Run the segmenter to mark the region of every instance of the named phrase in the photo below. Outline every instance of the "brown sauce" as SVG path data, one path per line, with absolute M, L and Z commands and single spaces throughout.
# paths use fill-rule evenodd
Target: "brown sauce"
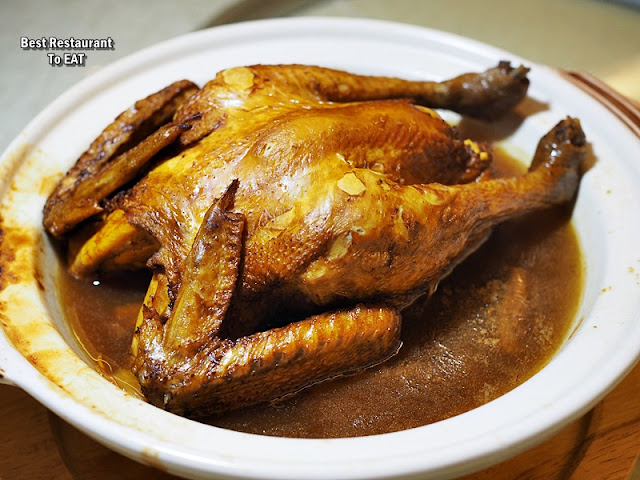
M 583 273 L 578 241 L 570 222 L 570 209 L 557 208 L 506 223 L 497 228 L 488 242 L 442 281 L 437 291 L 429 301 L 419 301 L 403 313 L 403 346 L 397 356 L 379 366 L 349 377 L 343 377 L 314 386 L 282 402 L 246 409 L 210 419 L 208 423 L 230 429 L 266 435 L 319 438 L 361 436 L 401 430 L 431 423 L 465 412 L 497 398 L 528 379 L 546 364 L 567 337 L 580 299 Z M 60 292 L 69 321 L 81 344 L 104 374 L 129 391 L 137 390 L 135 378 L 129 371 L 131 361 L 130 344 L 136 318 L 150 277 L 147 273 L 129 274 L 95 283 L 61 274 Z M 498 148 L 495 161 L 497 174 L 512 174 L 523 169 Z

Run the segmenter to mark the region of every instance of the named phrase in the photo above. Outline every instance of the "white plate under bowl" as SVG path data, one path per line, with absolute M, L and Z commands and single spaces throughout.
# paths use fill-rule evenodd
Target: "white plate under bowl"
M 120 61 L 79 83 L 38 115 L 11 145 L 0 162 L 3 229 L 0 256 L 5 283 L 0 287 L 0 378 L 20 386 L 65 420 L 119 452 L 173 473 L 194 478 L 318 479 L 397 478 L 408 476 L 449 478 L 489 466 L 536 444 L 593 406 L 633 367 L 640 353 L 640 188 L 640 139 L 601 104 L 550 69 L 477 42 L 432 30 L 372 20 L 301 18 L 237 24 L 189 34 L 145 50 Z M 530 113 L 507 141 L 530 155 L 540 137 L 567 114 L 580 118 L 597 160 L 583 178 L 573 217 L 584 254 L 587 280 L 572 335 L 546 367 L 515 390 L 479 408 L 435 424 L 395 433 L 358 438 L 324 440 L 276 438 L 240 433 L 204 425 L 161 411 L 122 392 L 95 372 L 69 346 L 71 333 L 63 320 L 55 287 L 58 261 L 41 227 L 42 207 L 55 177 L 66 171 L 101 129 L 133 102 L 177 79 L 188 78 L 202 84 L 225 67 L 258 63 L 304 63 L 338 68 L 360 73 L 391 75 L 413 79 L 441 79 L 494 66 L 501 58 L 531 66 L 530 100 L 543 106 Z M 17 284 L 7 281 L 13 271 L 21 279 Z

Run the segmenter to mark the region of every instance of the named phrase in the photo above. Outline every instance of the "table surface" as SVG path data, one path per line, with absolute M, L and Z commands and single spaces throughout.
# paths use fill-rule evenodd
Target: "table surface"
M 540 445 L 503 463 L 464 478 L 464 480 L 510 480 L 517 479 L 538 480 L 561 479 L 592 480 L 623 480 L 636 477 L 632 472 L 640 446 L 640 364 L 602 401 L 588 413 Z M 77 480 L 109 480 L 146 479 L 163 480 L 177 478 L 163 472 L 138 464 L 100 445 L 50 412 L 22 391 L 14 387 L 0 384 L 0 452 L 0 480 L 40 479 Z
M 119 58 L 149 45 L 184 33 L 225 23 L 266 17 L 314 15 L 377 18 L 414 24 L 452 32 L 491 44 L 538 63 L 591 73 L 632 99 L 640 100 L 640 8 L 631 4 L 591 0 L 539 0 L 535 2 L 456 0 L 316 0 L 221 0 L 209 1 L 195 0 L 146 2 L 142 0 L 113 1 L 106 7 L 100 1 L 70 0 L 55 2 L 47 0 L 2 1 L 0 8 L 0 103 L 6 112 L 0 119 L 0 151 L 4 150 L 21 129 L 44 107 L 73 84 Z M 552 478 L 599 479 L 625 479 L 633 476 L 633 466 L 640 447 L 640 367 L 636 367 L 624 381 L 590 412 L 541 445 L 502 464 L 465 478 L 470 479 L 548 479 Z M 101 446 L 49 412 L 23 392 L 13 387 L 0 384 L 0 480 L 50 478 L 63 479 L 161 479 L 173 477 L 135 463 Z M 49 36 L 85 38 L 114 38 L 115 50 L 89 52 L 86 67 L 50 67 L 43 51 L 24 51 L 19 46 L 21 36 L 34 38 Z

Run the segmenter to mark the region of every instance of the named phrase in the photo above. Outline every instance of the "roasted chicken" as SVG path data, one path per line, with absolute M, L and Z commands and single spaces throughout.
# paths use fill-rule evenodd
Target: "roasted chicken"
M 45 205 L 44 225 L 53 236 L 69 238 L 71 272 L 79 277 L 114 269 L 149 267 L 154 272 L 138 320 L 133 342 L 134 369 L 146 398 L 155 405 L 187 416 L 200 416 L 278 398 L 320 381 L 380 363 L 400 348 L 401 310 L 420 296 L 434 290 L 441 279 L 487 239 L 493 226 L 515 215 L 571 200 L 578 186 L 586 142 L 578 121 L 568 117 L 542 138 L 527 174 L 513 178 L 491 179 L 489 147 L 463 138 L 429 107 L 445 108 L 489 120 L 500 116 L 520 102 L 528 90 L 527 69 L 503 63 L 483 73 L 468 74 L 440 83 L 360 76 L 324 68 L 295 65 L 239 67 L 223 71 L 200 90 L 188 81 L 178 82 L 141 101 L 110 125 L 61 181 Z

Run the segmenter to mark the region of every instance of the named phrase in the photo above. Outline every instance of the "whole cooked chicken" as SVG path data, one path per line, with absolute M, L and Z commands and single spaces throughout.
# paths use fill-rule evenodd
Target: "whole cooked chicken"
M 71 273 L 85 277 L 95 272 L 147 266 L 154 272 L 133 334 L 134 369 L 147 400 L 172 412 L 195 417 L 276 399 L 337 375 L 353 372 L 383 361 L 400 349 L 401 310 L 421 296 L 434 290 L 441 279 L 486 240 L 495 224 L 525 212 L 571 201 L 577 191 L 586 138 L 577 119 L 566 118 L 541 139 L 528 172 L 516 178 L 490 178 L 491 153 L 488 146 L 464 139 L 430 108 L 443 108 L 492 121 L 523 100 L 528 87 L 527 69 L 504 62 L 482 73 L 466 74 L 441 83 L 355 75 L 319 67 L 292 65 L 238 67 L 222 71 L 201 89 L 186 80 L 176 83 L 138 102 L 107 127 L 60 182 L 45 204 L 44 225 L 53 236 L 68 238 Z

